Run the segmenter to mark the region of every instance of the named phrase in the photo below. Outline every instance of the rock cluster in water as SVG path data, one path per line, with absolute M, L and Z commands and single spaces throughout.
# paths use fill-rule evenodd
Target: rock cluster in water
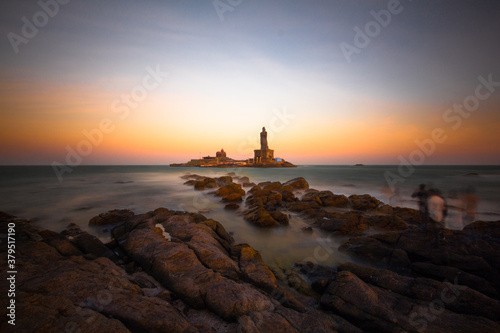
M 363 332 L 500 332 L 500 222 L 475 222 L 458 231 L 423 228 L 418 212 L 412 209 L 391 207 L 368 195 L 345 196 L 311 189 L 303 177 L 284 182 L 268 182 L 246 186 L 250 181 L 245 177 L 227 176 L 216 178 L 188 175 L 187 182 L 198 190 L 210 190 L 227 205 L 244 203 L 246 207 L 236 209 L 251 223 L 262 227 L 287 226 L 289 213 L 302 214 L 310 225 L 309 232 L 316 228 L 349 238 L 339 248 L 357 261 L 330 268 L 310 262 L 297 262 L 293 268 L 270 266 L 263 262 L 259 253 L 248 244 L 237 244 L 220 223 L 197 213 L 178 212 L 162 208 L 138 216 L 129 210 L 113 210 L 91 219 L 90 225 L 111 226 L 112 241 L 105 244 L 73 223 L 60 233 L 41 229 L 31 222 L 0 212 L 0 233 L 5 234 L 9 223 L 16 223 L 18 275 L 16 297 L 18 318 L 16 330 L 30 332 L 74 331 L 89 332 Z M 0 322 L 0 329 L 7 332 L 10 328 L 4 317 Z M 3 245 L 0 261 L 5 268 L 7 256 Z

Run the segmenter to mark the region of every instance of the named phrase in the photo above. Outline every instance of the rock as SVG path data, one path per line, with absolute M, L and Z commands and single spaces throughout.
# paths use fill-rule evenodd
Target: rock
M 112 233 L 117 238 L 109 244 L 115 249 L 121 248 L 131 260 L 130 274 L 106 258 L 86 255 L 62 256 L 57 249 L 65 238 L 32 225 L 27 220 L 15 220 L 16 228 L 16 259 L 23 271 L 16 278 L 16 313 L 22 320 L 16 321 L 16 330 L 44 332 L 78 330 L 85 332 L 232 332 L 251 329 L 261 332 L 272 330 L 287 332 L 330 332 L 338 330 L 357 332 L 356 328 L 338 316 L 323 313 L 291 296 L 292 288 L 278 285 L 272 273 L 255 250 L 248 245 L 226 246 L 231 242 L 230 237 L 221 224 L 195 213 L 177 212 L 161 208 L 146 214 L 137 215 L 123 224 L 113 228 Z M 7 226 L 15 218 L 0 214 L 0 232 L 2 237 L 6 236 Z M 73 225 L 65 233 L 70 237 L 80 237 L 83 232 Z M 159 225 L 172 236 L 169 241 L 158 232 Z M 9 331 L 10 326 L 5 319 L 0 324 L 1 331 Z M 3 248 L 0 264 L 5 265 L 7 256 Z M 45 242 L 53 242 L 54 248 Z
M 290 191 L 283 191 L 282 193 L 281 191 L 282 197 L 282 201 L 289 202 L 295 201 L 296 198 L 295 197 L 294 193 Z
M 408 228 L 408 224 L 404 220 L 397 216 L 393 215 L 382 215 L 366 214 L 362 217 L 367 220 L 369 227 L 387 231 L 392 230 L 404 230 Z
M 216 195 L 218 196 L 225 197 L 231 194 L 235 193 L 241 195 L 239 196 L 245 195 L 245 192 L 240 184 L 231 183 L 221 188 L 220 188 L 216 191 Z
M 291 202 L 286 202 L 286 207 L 290 210 L 294 212 L 303 212 L 309 210 L 316 210 L 320 209 L 320 207 L 318 203 L 313 201 L 305 201 L 307 202 L 301 201 L 295 201 Z
M 256 206 L 255 208 L 252 208 L 244 212 L 244 219 L 252 223 L 262 227 L 273 227 L 278 226 L 281 224 L 273 218 L 270 213 L 260 206 Z
M 447 233 L 445 241 L 438 241 L 439 230 L 429 229 L 409 229 L 403 231 L 373 235 L 368 237 L 356 237 L 343 244 L 339 249 L 345 251 L 359 259 L 374 264 L 383 265 L 397 271 L 409 271 L 411 266 L 426 276 L 437 278 L 445 277 L 455 273 L 465 274 L 464 279 L 469 287 L 476 287 L 490 295 L 496 295 L 500 289 L 500 278 L 498 261 L 499 245 L 499 239 L 493 236 L 490 229 L 476 233 L 473 238 L 467 231 L 451 230 L 443 230 Z M 437 266 L 433 273 L 429 264 Z M 486 280 L 489 284 L 480 284 L 481 280 Z M 412 262 L 425 264 L 420 264 L 412 266 Z
M 261 185 L 261 187 L 265 190 L 276 191 L 281 188 L 282 185 L 281 182 L 277 181 L 278 182 L 271 182 L 267 184 L 264 186 Z
M 241 185 L 245 188 L 250 187 L 255 187 L 256 185 L 255 183 L 251 182 L 246 182 Z
M 107 247 L 96 237 L 85 232 L 80 229 L 76 224 L 72 223 L 63 231 L 60 233 L 68 239 L 82 252 L 86 254 L 90 254 L 96 257 L 105 257 L 115 262 L 119 259 L 115 253 L 114 253 Z
M 252 194 L 258 191 L 261 191 L 262 189 L 263 188 L 258 185 L 257 185 L 253 187 L 248 191 L 248 194 Z
M 322 202 L 318 195 L 319 191 L 312 189 L 308 189 L 302 197 L 301 200 L 304 202 L 311 202 L 309 201 L 315 202 L 319 205 L 322 205 Z
M 158 331 L 165 330 L 175 332 L 196 332 L 195 327 L 189 324 L 181 314 L 167 302 L 155 297 L 145 297 L 140 287 L 130 282 L 126 273 L 107 258 L 103 257 L 90 261 L 80 256 L 64 257 L 44 241 L 27 240 L 17 243 L 16 260 L 22 264 L 23 273 L 16 276 L 16 315 L 23 320 L 16 321 L 16 331 L 63 331 L 79 329 L 86 332 L 100 331 L 127 332 L 131 329 L 138 331 Z M 7 321 L 1 321 L 0 330 L 9 332 Z M 17 228 L 22 229 L 21 225 L 16 223 Z M 44 235 L 51 234 L 44 231 Z
M 414 209 L 397 207 L 393 207 L 393 213 L 409 224 L 416 225 L 421 225 L 421 220 L 420 213 L 418 210 Z
M 336 195 L 334 194 L 330 191 L 320 191 L 322 192 L 318 192 L 318 196 L 321 201 L 322 206 L 330 207 L 345 208 L 349 207 L 350 206 L 350 202 L 348 198 L 344 195 Z
M 234 178 L 237 182 L 238 183 L 243 185 L 243 187 L 246 187 L 242 184 L 249 183 L 250 183 L 250 181 L 249 177 L 245 176 L 241 176 L 237 177 L 234 177 Z
M 246 200 L 247 205 L 252 206 L 266 206 L 269 208 L 273 208 L 277 205 L 282 201 L 282 197 L 281 193 L 267 189 L 263 189 L 261 190 L 257 190 L 252 193 Z
M 381 202 L 375 198 L 367 194 L 363 194 L 365 195 L 353 195 L 349 196 L 349 198 L 352 208 L 356 210 L 360 210 L 365 211 L 375 209 L 381 204 Z
M 272 218 L 275 220 L 280 224 L 283 225 L 288 225 L 289 223 L 289 219 L 287 215 L 279 211 L 272 211 L 268 213 L 272 216 Z
M 293 192 L 294 190 L 294 188 L 290 185 L 283 185 L 277 190 L 281 193 L 288 191 L 289 192 Z
M 217 185 L 220 187 L 222 187 L 227 186 L 233 182 L 233 178 L 230 176 L 221 176 L 223 177 L 216 178 Z
M 464 316 L 454 311 L 459 311 L 453 304 L 461 302 L 457 300 L 468 292 L 462 288 L 458 289 L 452 285 L 447 285 L 431 280 L 421 280 L 401 277 L 392 272 L 367 269 L 352 264 L 349 266 L 341 266 L 342 271 L 334 277 L 321 297 L 321 306 L 334 311 L 358 324 L 364 331 L 421 331 L 440 332 L 471 331 L 475 330 L 493 332 L 500 327 L 497 323 L 484 317 L 475 315 Z M 438 315 L 425 316 L 433 312 Z M 364 279 L 360 279 L 356 274 L 362 275 Z M 479 302 L 485 302 L 482 298 Z M 455 293 L 459 294 L 458 298 Z
M 360 235 L 364 234 L 368 226 L 368 221 L 361 216 L 357 213 L 353 212 L 343 213 L 338 213 L 333 212 L 329 213 L 323 218 L 314 223 L 322 229 L 333 232 L 343 235 Z
M 61 255 L 66 256 L 78 256 L 83 255 L 83 252 L 81 251 L 71 242 L 64 236 L 58 233 L 48 230 L 43 230 L 39 232 L 39 234 L 47 244 L 55 248 Z
M 277 288 L 277 282 L 275 277 L 272 272 L 263 261 L 259 252 L 255 250 L 247 244 L 242 244 L 231 247 L 231 254 L 237 261 L 245 279 L 265 290 L 269 292 Z
M 205 179 L 206 177 L 195 174 L 188 174 L 181 176 L 182 179 L 186 179 L 201 180 Z
M 115 209 L 98 215 L 94 217 L 89 221 L 89 225 L 105 225 L 125 222 L 127 220 L 133 217 L 134 213 L 127 209 L 123 209 L 119 210 Z
M 306 180 L 302 177 L 298 177 L 288 181 L 282 185 L 287 185 L 291 186 L 294 190 L 305 190 L 309 189 L 309 185 Z
M 485 295 L 498 299 L 499 295 L 495 288 L 485 279 L 465 272 L 453 267 L 435 265 L 431 263 L 420 262 L 416 262 L 411 264 L 412 271 L 426 277 L 441 281 L 448 281 L 465 286 L 467 286 Z
M 238 202 L 243 200 L 241 194 L 234 192 L 227 195 L 222 198 L 222 202 Z
M 340 251 L 349 253 L 352 256 L 367 263 L 373 264 L 385 267 L 391 267 L 400 270 L 408 270 L 411 263 L 406 253 L 402 249 L 393 257 L 394 250 L 392 246 L 386 245 L 372 237 L 355 237 L 350 239 L 339 247 Z
M 463 230 L 467 235 L 483 235 L 489 237 L 500 238 L 500 221 L 491 221 L 487 222 L 483 221 L 476 221 L 464 227 Z
M 235 210 L 239 209 L 240 206 L 238 204 L 234 203 L 229 203 L 231 204 L 226 204 L 224 208 L 224 209 L 229 210 Z
M 309 227 L 302 227 L 301 230 L 306 233 L 312 233 L 313 231 L 312 227 L 308 226 Z
M 487 318 L 494 320 L 500 315 L 500 301 L 492 299 L 463 285 L 459 285 L 456 280 L 443 282 L 422 278 L 414 278 L 402 276 L 390 271 L 361 266 L 350 263 L 339 266 L 339 271 L 348 271 L 355 274 L 365 282 L 384 289 L 415 300 L 419 300 L 429 302 L 440 299 L 446 309 L 457 313 L 470 314 Z
M 202 190 L 216 188 L 218 187 L 216 180 L 212 178 L 208 178 L 208 177 L 202 180 L 198 180 L 194 185 L 195 190 Z

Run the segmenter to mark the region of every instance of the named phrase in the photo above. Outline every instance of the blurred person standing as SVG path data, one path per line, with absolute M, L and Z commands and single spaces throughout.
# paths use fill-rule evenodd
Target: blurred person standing
M 427 190 L 426 189 L 426 185 L 424 184 L 420 184 L 419 189 L 414 192 L 411 196 L 413 198 L 418 198 L 418 202 L 421 220 L 422 225 L 423 227 L 427 227 L 429 214 L 428 207 L 428 198 L 429 194 Z
M 464 206 L 464 215 L 463 222 L 464 220 L 464 225 L 467 225 L 475 221 L 478 203 L 478 198 L 475 193 L 475 189 L 473 186 L 469 186 L 466 190 L 463 198 Z
M 463 200 L 458 196 L 458 192 L 455 190 L 451 190 L 448 197 L 447 204 L 448 215 L 446 219 L 445 224 L 446 228 L 456 230 L 462 230 L 463 226 L 463 222 L 464 206 Z
M 434 222 L 440 227 L 444 227 L 444 220 L 447 215 L 447 205 L 440 191 L 435 189 L 431 189 L 428 193 L 429 197 L 428 200 L 428 204 L 429 216 L 432 220 Z

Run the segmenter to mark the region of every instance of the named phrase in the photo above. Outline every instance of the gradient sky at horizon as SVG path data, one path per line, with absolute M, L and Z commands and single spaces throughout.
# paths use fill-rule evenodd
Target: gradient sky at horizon
M 102 143 L 92 147 L 92 154 L 83 158 L 83 164 L 167 164 L 210 155 L 223 148 L 234 158 L 248 158 L 258 146 L 259 133 L 264 125 L 269 131 L 269 143 L 277 155 L 298 164 L 399 164 L 401 156 L 408 158 L 417 147 L 416 141 L 428 141 L 434 128 L 443 128 L 447 137 L 426 160 L 424 164 L 500 164 L 500 86 L 454 129 L 443 117 L 447 110 L 475 92 L 480 76 L 500 82 L 500 3 L 496 1 L 420 1 L 400 0 L 401 12 L 348 62 L 339 47 L 342 42 L 354 45 L 355 27 L 361 28 L 374 19 L 370 12 L 387 9 L 388 1 L 254 1 L 244 0 L 220 20 L 212 1 L 108 0 L 70 1 L 26 44 L 20 44 L 16 55 L 7 36 L 11 32 L 21 34 L 24 16 L 30 20 L 41 9 L 36 0 L 2 3 L 0 55 L 0 164 L 49 164 L 56 161 L 64 164 L 68 146 L 75 150 L 85 137 L 81 131 L 96 129 L 103 118 L 111 118 L 114 131 L 103 135 Z M 148 92 L 148 96 L 123 120 L 113 110 L 112 103 L 142 83 L 148 67 L 158 67 L 168 74 L 160 86 Z M 283 114 L 292 115 L 283 121 Z

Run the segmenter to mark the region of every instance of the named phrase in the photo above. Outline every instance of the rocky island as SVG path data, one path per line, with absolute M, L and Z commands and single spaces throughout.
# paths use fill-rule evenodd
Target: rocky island
M 73 223 L 60 233 L 40 228 L 32 221 L 0 213 L 0 232 L 5 240 L 8 225 L 15 224 L 18 272 L 16 286 L 17 331 L 28 332 L 316 332 L 500 332 L 500 222 L 473 222 L 462 230 L 434 229 L 423 225 L 418 211 L 407 208 L 391 207 L 368 195 L 345 196 L 310 188 L 308 183 L 302 176 L 283 183 L 270 181 L 254 184 L 246 177 L 231 175 L 214 178 L 189 174 L 184 176 L 187 185 L 215 196 L 252 224 L 264 228 L 287 228 L 289 212 L 301 214 L 313 229 L 321 229 L 345 240 L 338 250 L 350 255 L 351 260 L 336 267 L 325 266 L 312 261 L 297 262 L 292 268 L 267 265 L 251 244 L 237 244 L 221 223 L 196 212 L 173 211 L 162 207 L 140 215 L 125 209 L 106 212 L 91 219 L 89 225 L 109 227 L 112 241 L 105 244 Z M 2 246 L 1 266 L 7 267 L 6 246 Z M 0 322 L 0 329 L 8 332 L 7 315 Z M 436 231 L 446 235 L 436 242 Z M 7 290 L 7 282 L 4 278 L 0 284 Z
M 274 150 L 268 148 L 267 133 L 265 127 L 263 127 L 260 136 L 261 149 L 254 150 L 254 157 L 243 160 L 236 160 L 228 157 L 224 149 L 217 152 L 215 157 L 208 156 L 198 159 L 192 159 L 191 161 L 184 163 L 170 164 L 171 167 L 213 167 L 224 168 L 247 167 L 269 168 L 292 167 L 296 167 L 295 165 L 281 158 L 274 158 Z

